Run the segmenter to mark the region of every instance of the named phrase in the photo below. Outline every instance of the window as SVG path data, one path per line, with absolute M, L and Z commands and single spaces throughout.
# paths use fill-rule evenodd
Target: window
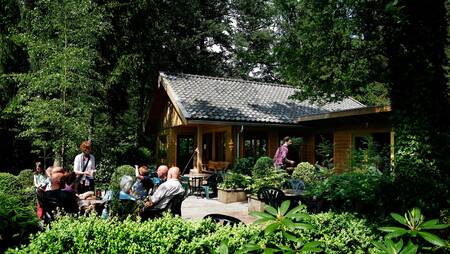
M 225 161 L 226 143 L 226 132 L 218 132 L 216 133 L 215 134 L 215 160 L 218 161 Z
M 316 156 L 315 159 L 318 164 L 324 166 L 331 168 L 333 167 L 332 163 L 334 146 L 333 141 L 333 135 L 332 133 L 329 133 L 325 134 L 315 135 L 315 152 Z
M 373 133 L 375 134 L 370 134 L 354 136 L 354 145 L 352 151 L 352 165 L 353 169 L 363 170 L 363 171 L 371 169 L 377 169 L 381 171 L 385 171 L 390 169 L 391 162 L 390 161 L 390 133 Z
M 244 157 L 251 157 L 255 158 L 255 159 L 263 156 L 267 156 L 267 147 L 268 149 L 267 140 L 268 140 L 266 135 L 259 135 L 251 134 L 249 135 L 245 135 L 244 138 Z

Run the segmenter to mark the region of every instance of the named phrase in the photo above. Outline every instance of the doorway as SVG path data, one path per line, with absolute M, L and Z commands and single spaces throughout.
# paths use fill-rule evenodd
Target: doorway
M 177 138 L 177 165 L 183 173 L 189 173 L 189 171 L 188 170 L 193 168 L 193 153 L 195 149 L 194 136 L 195 135 L 178 135 Z M 183 171 L 186 169 L 186 172 Z

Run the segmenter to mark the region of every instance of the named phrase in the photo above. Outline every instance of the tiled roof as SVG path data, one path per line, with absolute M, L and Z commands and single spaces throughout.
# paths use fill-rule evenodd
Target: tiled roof
M 323 106 L 315 105 L 309 102 L 290 99 L 289 97 L 295 93 L 295 88 L 285 85 L 241 80 L 237 79 L 221 78 L 195 75 L 181 74 L 169 74 L 161 73 L 166 89 L 172 96 L 173 103 L 176 103 L 183 115 L 188 120 L 229 121 L 261 123 L 280 124 L 295 124 L 300 117 L 309 115 L 366 107 L 362 104 L 352 98 L 348 98 L 336 103 L 330 103 Z

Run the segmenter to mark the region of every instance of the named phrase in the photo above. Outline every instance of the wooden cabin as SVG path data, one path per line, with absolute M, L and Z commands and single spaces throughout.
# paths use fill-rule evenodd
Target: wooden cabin
M 392 143 L 393 138 L 388 118 L 390 107 L 368 107 L 350 97 L 338 102 L 320 105 L 307 101 L 298 101 L 290 98 L 297 91 L 291 86 L 278 84 L 194 75 L 160 73 L 158 88 L 149 118 L 151 130 L 157 135 L 156 154 L 162 163 L 178 166 L 182 169 L 193 170 L 198 172 L 231 167 L 237 158 L 267 156 L 272 157 L 284 136 L 302 137 L 304 142 L 299 151 L 291 159 L 313 163 L 320 161 L 316 149 L 319 143 L 325 139 L 332 143 L 333 150 L 333 159 L 336 170 L 345 170 L 350 166 L 351 150 L 358 142 L 359 137 L 373 135 L 384 142 Z

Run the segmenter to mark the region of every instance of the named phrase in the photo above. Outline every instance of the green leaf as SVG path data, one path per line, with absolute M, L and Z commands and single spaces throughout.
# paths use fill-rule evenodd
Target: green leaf
M 402 250 L 403 244 L 403 240 L 401 239 L 396 243 L 394 243 L 395 252 L 397 253 L 400 252 L 401 248 Z
M 247 244 L 245 245 L 244 246 L 245 250 L 249 252 L 259 250 L 261 250 L 261 247 L 259 245 L 255 244 Z
M 313 226 L 309 224 L 303 223 L 296 223 L 295 226 L 296 229 L 310 230 L 313 229 Z
M 286 201 L 283 201 L 279 209 L 280 213 L 280 214 L 285 215 L 288 210 L 290 205 L 290 201 L 288 200 L 284 200 Z
M 285 216 L 288 217 L 290 217 L 294 215 L 298 215 L 296 214 L 304 208 L 304 206 L 302 205 L 300 205 L 295 207 L 289 211 L 288 212 Z M 304 214 L 305 216 L 307 215 L 305 214 Z
M 401 236 L 409 232 L 406 230 L 403 231 L 395 231 L 390 233 L 385 236 L 385 238 L 389 239 L 394 238 L 400 237 Z
M 273 223 L 267 226 L 264 230 L 265 234 L 270 234 L 274 232 L 275 230 L 279 228 L 279 224 L 275 222 L 276 223 Z
M 402 216 L 396 213 L 392 213 L 390 214 L 392 218 L 393 218 L 398 222 L 401 224 L 405 225 L 406 226 L 407 224 L 406 219 Z
M 423 223 L 420 228 L 425 229 L 444 229 L 450 226 L 449 224 L 438 224 L 439 220 L 438 219 L 434 219 Z
M 277 216 L 278 212 L 276 209 L 271 206 L 267 205 L 266 205 L 265 209 L 268 213 L 274 215 L 272 216 Z
M 277 250 L 272 248 L 266 248 L 265 250 L 264 248 L 264 253 L 267 254 L 272 254 L 277 252 Z
M 275 219 L 262 218 L 260 219 L 259 219 L 255 221 L 254 220 L 254 224 L 262 224 L 266 222 L 274 220 Z
M 401 254 L 415 254 L 417 252 L 418 248 L 418 246 L 413 244 L 410 240 L 407 245 L 400 253 Z
M 422 238 L 431 243 L 437 246 L 443 247 L 447 245 L 447 243 L 443 240 L 437 236 L 431 233 L 425 232 L 421 232 L 419 231 L 418 233 Z
M 378 229 L 381 231 L 386 232 L 390 232 L 403 231 L 407 231 L 406 229 L 398 227 L 379 227 Z
M 271 219 L 272 219 L 276 218 L 272 215 L 264 212 L 257 211 L 253 211 L 248 214 L 255 217 L 257 217 Z
M 380 250 L 387 252 L 387 248 L 386 247 L 383 243 L 375 241 L 373 241 L 372 244 L 377 248 Z
M 289 216 L 287 215 L 285 216 L 298 221 L 302 220 L 306 220 L 310 217 L 308 216 L 310 215 L 306 214 L 300 213 L 302 214 L 294 214 Z
M 283 232 L 283 235 L 287 240 L 297 242 L 298 240 L 299 239 L 295 236 L 287 232 Z

